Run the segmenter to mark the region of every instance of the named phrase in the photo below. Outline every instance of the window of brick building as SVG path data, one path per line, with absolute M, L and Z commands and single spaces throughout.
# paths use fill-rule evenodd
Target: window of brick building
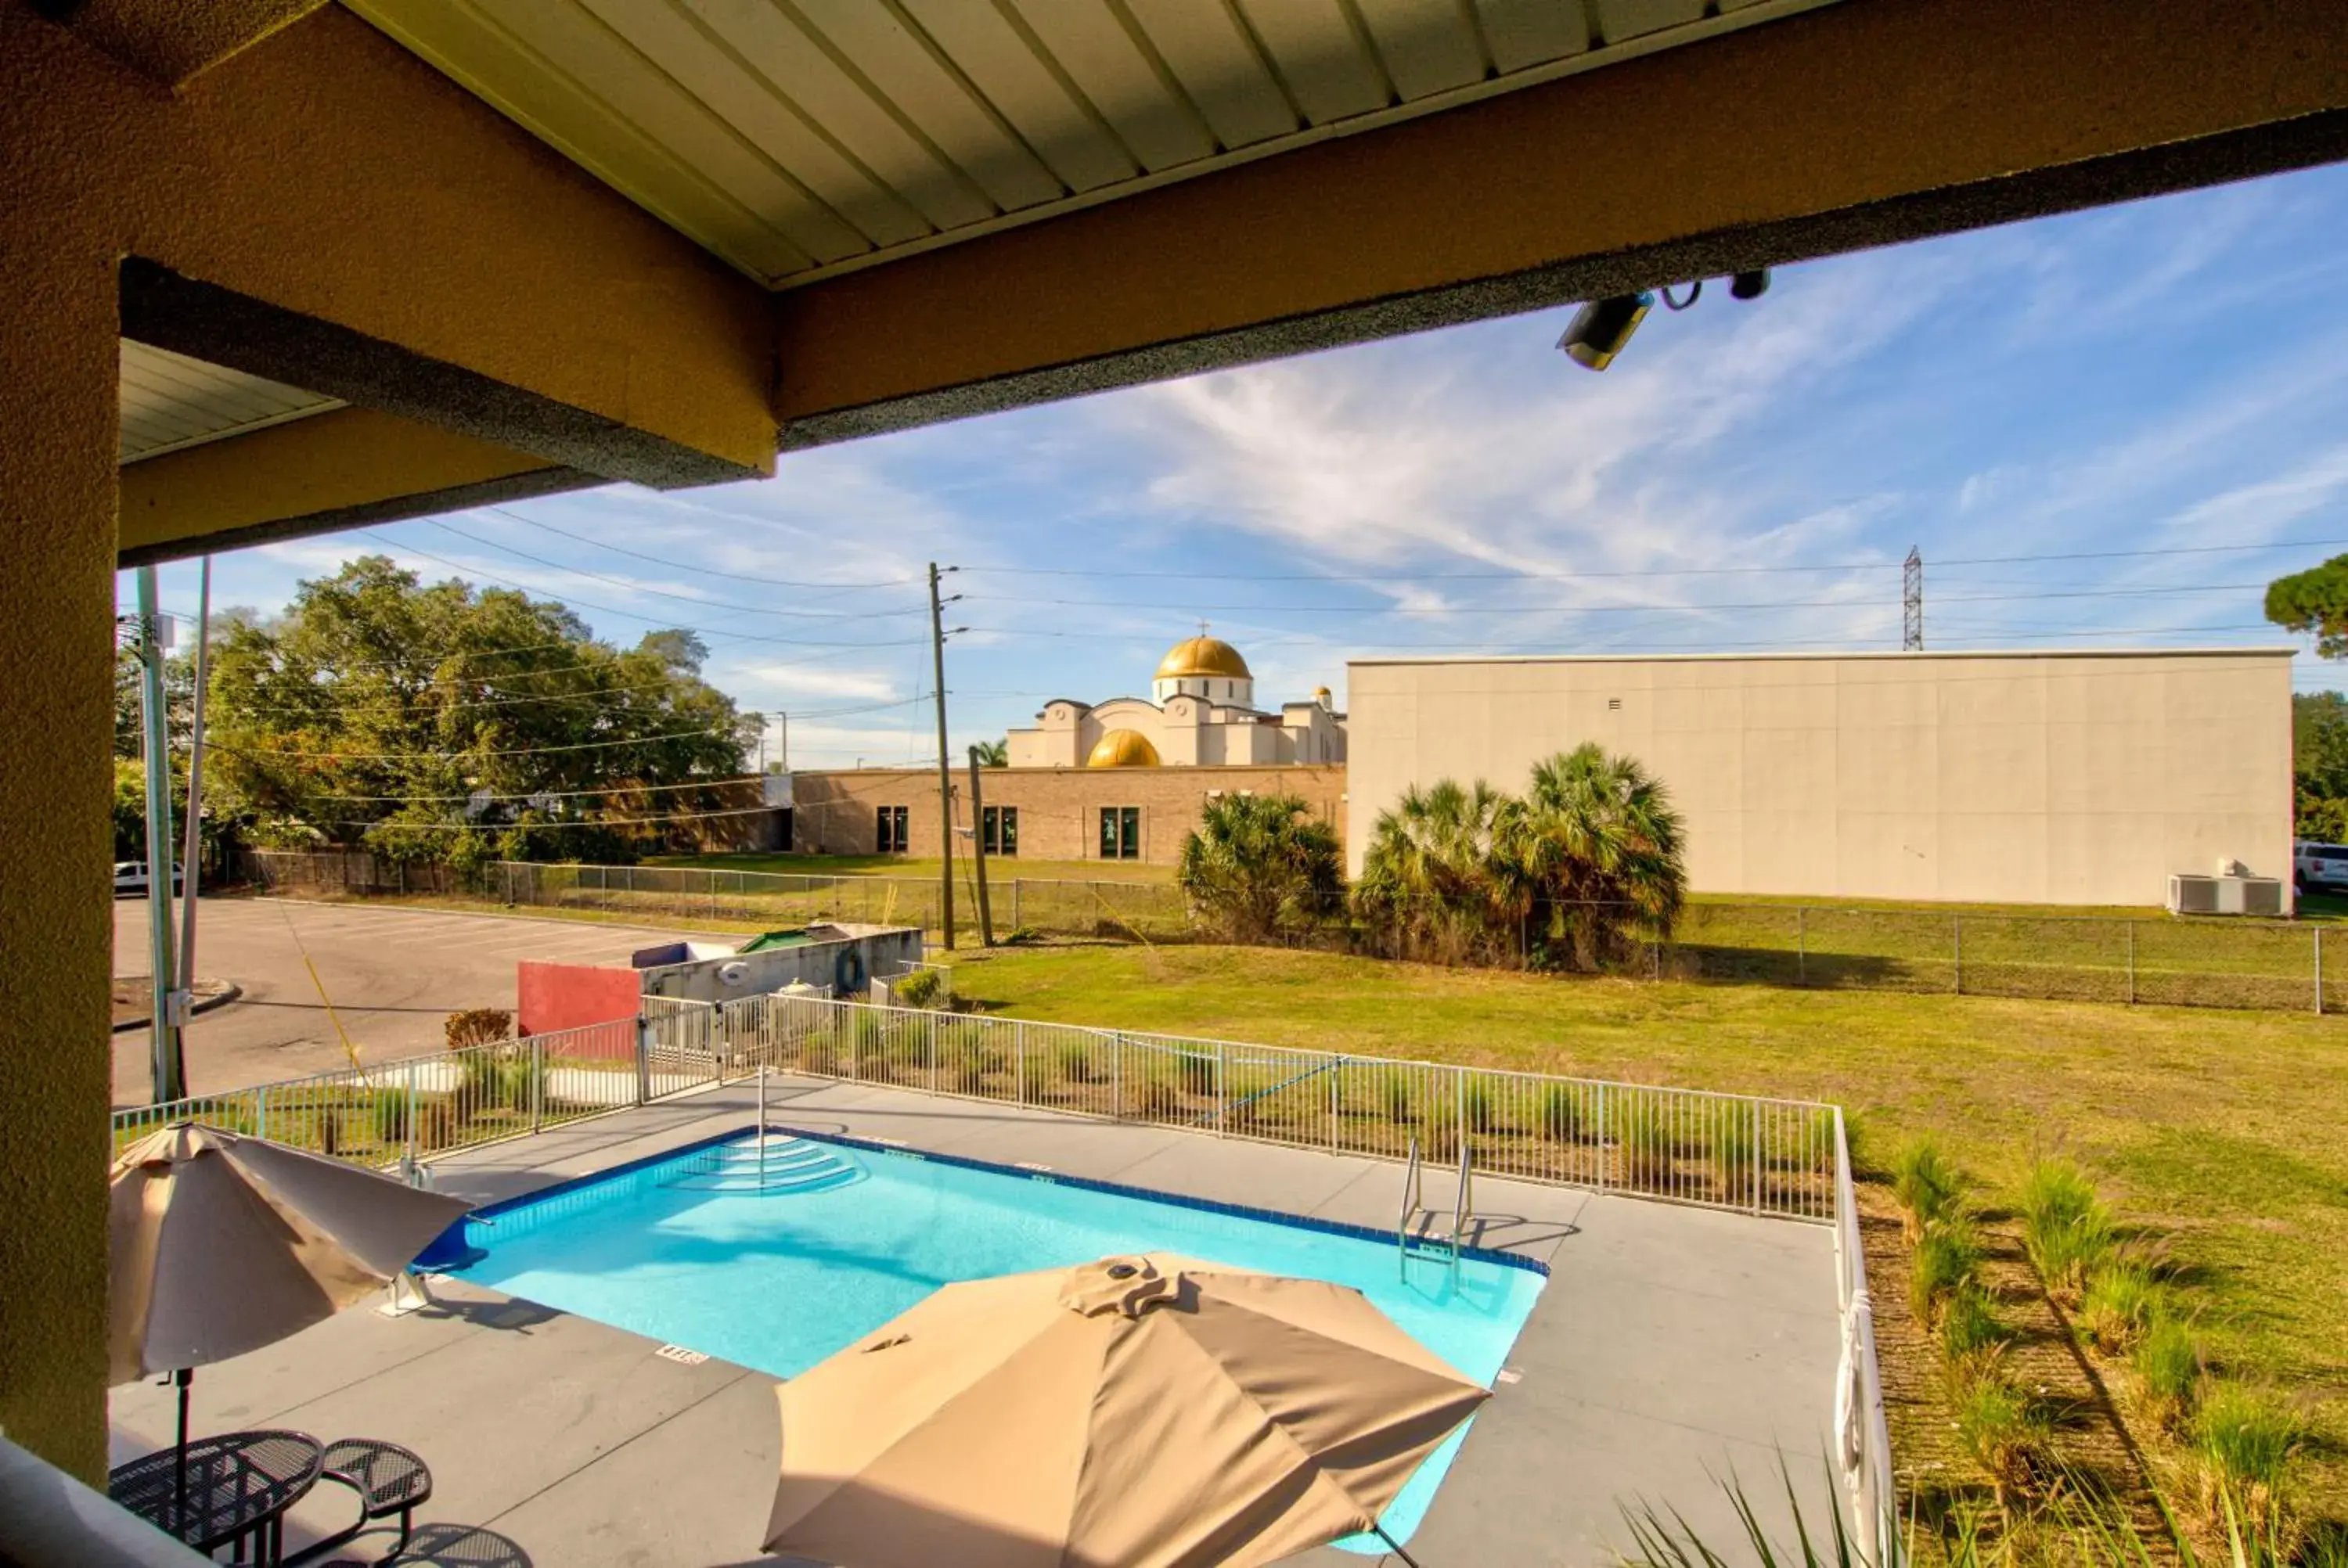
M 909 808 L 904 805 L 881 805 L 877 808 L 876 825 L 876 845 L 879 853 L 906 853 L 909 842 Z
M 1103 859 L 1139 859 L 1141 855 L 1139 806 L 1100 807 L 1099 819 L 1099 857 Z
M 1018 807 L 986 805 L 982 808 L 982 846 L 986 855 L 1015 857 L 1018 851 Z

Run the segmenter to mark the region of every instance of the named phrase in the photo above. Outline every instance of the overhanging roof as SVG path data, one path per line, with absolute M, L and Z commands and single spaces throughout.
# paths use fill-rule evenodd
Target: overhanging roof
M 127 339 L 120 343 L 119 396 L 119 457 L 125 465 L 345 407 L 342 401 Z
M 1356 131 L 1366 130 L 1832 3 L 1828 0 L 345 0 L 356 13 L 603 180 L 757 281 L 789 288 Z

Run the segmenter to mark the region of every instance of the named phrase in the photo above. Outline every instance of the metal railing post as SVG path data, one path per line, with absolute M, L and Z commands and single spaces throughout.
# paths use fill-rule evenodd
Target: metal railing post
M 1227 1110 L 1227 1045 L 1219 1040 L 1216 1043 L 1215 1086 L 1215 1128 L 1218 1135 L 1221 1135 L 1226 1132 Z
M 638 1015 L 635 1047 L 636 1097 L 634 1103 L 640 1106 L 647 1102 L 651 1096 L 651 1055 L 653 1043 L 654 1023 L 648 1012 Z
M 1024 1021 L 1014 1020 L 1014 1104 L 1025 1104 L 1025 1090 L 1027 1085 L 1026 1062 L 1026 1044 Z
M 256 1096 L 256 1120 L 255 1137 L 266 1140 L 268 1134 L 268 1102 L 269 1086 L 264 1084 L 259 1090 Z
M 1456 1066 L 1453 1070 L 1456 1132 L 1463 1159 L 1468 1145 L 1468 1121 L 1466 1109 L 1467 1068 Z
M 1595 1091 L 1594 1141 L 1593 1152 L 1596 1173 L 1596 1189 L 1601 1194 L 1606 1191 L 1607 1162 L 1606 1156 L 1607 1100 L 1606 1085 L 1600 1083 Z
M 1752 1121 L 1751 1156 L 1751 1213 L 1757 1217 L 1762 1213 L 1762 1108 L 1757 1099 L 1748 1106 Z
M 1325 1071 L 1329 1080 L 1329 1146 L 1332 1153 L 1337 1152 L 1341 1144 L 1340 1082 L 1344 1062 L 1342 1056 L 1331 1059 Z
M 413 1170 L 417 1161 L 417 1126 L 418 1107 L 417 1083 L 417 1062 L 410 1061 L 406 1074 L 406 1152 L 405 1156 L 407 1168 Z
M 544 1068 L 542 1042 L 534 1035 L 530 1040 L 530 1092 L 531 1131 L 534 1135 L 542 1130 L 543 1119 L 543 1093 Z
M 1122 1076 L 1123 1032 L 1113 1030 L 1111 1034 L 1111 1092 L 1110 1096 L 1111 1114 L 1116 1119 L 1124 1120 L 1124 1106 Z

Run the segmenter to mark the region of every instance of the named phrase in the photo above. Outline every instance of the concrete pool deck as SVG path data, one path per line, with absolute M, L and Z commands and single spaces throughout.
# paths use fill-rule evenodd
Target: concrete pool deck
M 1826 1227 L 1478 1177 L 1483 1245 L 1522 1252 L 1552 1270 L 1501 1378 L 1408 1549 L 1424 1566 L 1606 1563 L 1629 1543 L 1621 1508 L 1642 1499 L 1674 1506 L 1722 1549 L 1743 1538 L 1715 1479 L 1735 1472 L 1786 1535 L 1782 1462 L 1816 1531 L 1833 1505 L 1823 1457 L 1838 1344 L 1831 1230 Z M 642 1337 L 451 1279 L 434 1282 L 441 1305 L 393 1320 L 357 1307 L 280 1344 L 196 1373 L 191 1429 L 200 1433 L 272 1426 L 400 1441 L 426 1458 L 436 1478 L 418 1562 L 547 1568 L 757 1564 L 780 1451 L 772 1377 L 716 1359 L 678 1361 Z M 1385 1229 L 1395 1226 L 1404 1173 L 1395 1163 L 863 1085 L 778 1076 L 768 1082 L 768 1122 L 1006 1163 L 1032 1161 L 1074 1175 Z M 741 1082 L 434 1162 L 436 1185 L 486 1204 L 751 1124 L 757 1089 Z M 150 1383 L 116 1389 L 111 1411 L 115 1462 L 167 1444 L 172 1434 L 172 1392 Z M 324 1488 L 292 1516 L 289 1551 L 340 1526 L 338 1489 Z M 1292 1560 L 1313 1568 L 1356 1568 L 1376 1560 L 1325 1549 Z M 365 1537 L 343 1552 L 352 1559 L 380 1554 L 388 1538 Z M 1427 1201 L 1443 1203 L 1449 1177 L 1429 1175 Z

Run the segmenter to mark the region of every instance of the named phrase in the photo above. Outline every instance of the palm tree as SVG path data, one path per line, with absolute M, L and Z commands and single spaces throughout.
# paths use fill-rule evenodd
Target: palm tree
M 1355 912 L 1382 949 L 1446 962 L 1495 962 L 1516 950 L 1520 914 L 1530 906 L 1512 866 L 1495 852 L 1513 835 L 1512 822 L 1522 812 L 1522 804 L 1480 782 L 1467 787 L 1447 778 L 1423 789 L 1414 786 L 1375 823 L 1354 896 Z
M 1603 968 L 1624 961 L 1641 943 L 1666 940 L 1684 906 L 1685 887 L 1682 818 L 1670 805 L 1667 792 L 1632 758 L 1610 754 L 1591 742 L 1538 764 L 1523 809 L 1510 817 L 1497 855 L 1509 862 L 1519 885 L 1535 892 L 1545 960 L 1581 969 Z
M 1008 765 L 1007 738 L 973 743 L 972 749 L 980 766 L 987 768 L 1001 768 Z
M 1343 887 L 1341 847 L 1332 825 L 1313 815 L 1300 797 L 1227 794 L 1209 800 L 1198 827 L 1184 841 L 1175 876 L 1200 921 L 1234 941 L 1262 941 L 1300 934 L 1339 907 Z

